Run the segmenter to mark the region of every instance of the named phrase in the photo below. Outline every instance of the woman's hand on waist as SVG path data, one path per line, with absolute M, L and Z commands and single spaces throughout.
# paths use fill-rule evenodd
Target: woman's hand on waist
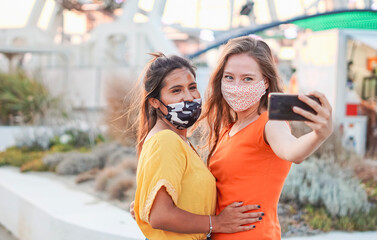
M 230 233 L 245 231 L 254 229 L 256 225 L 250 225 L 250 224 L 261 221 L 264 214 L 263 212 L 255 212 L 255 210 L 260 210 L 260 205 L 245 205 L 241 202 L 234 202 L 226 207 L 225 207 L 219 215 L 213 217 L 213 232 Z

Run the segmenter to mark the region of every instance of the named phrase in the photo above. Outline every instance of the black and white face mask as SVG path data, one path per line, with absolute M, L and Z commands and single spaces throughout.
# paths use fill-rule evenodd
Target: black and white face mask
M 194 99 L 193 101 L 185 101 L 177 103 L 165 105 L 161 100 L 159 100 L 167 109 L 168 112 L 165 116 L 160 109 L 160 111 L 166 119 L 178 129 L 183 130 L 181 129 L 186 129 L 192 126 L 198 119 L 201 113 L 201 109 L 202 101 L 199 97 L 198 99 Z

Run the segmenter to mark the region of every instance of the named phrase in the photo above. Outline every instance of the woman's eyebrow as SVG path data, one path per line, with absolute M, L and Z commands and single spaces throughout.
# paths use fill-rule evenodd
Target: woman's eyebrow
M 257 74 L 253 73 L 249 72 L 251 73 L 247 73 L 240 75 L 243 76 L 257 76 L 255 75 Z M 224 74 L 234 75 L 233 74 L 233 73 L 225 71 L 224 70 Z
M 242 76 L 256 76 L 256 74 L 252 73 L 246 73 L 244 74 L 240 75 Z
M 180 88 L 185 87 L 182 85 L 174 85 L 169 88 L 167 89 Z M 193 85 L 197 85 L 197 82 L 193 81 L 195 82 L 191 82 L 189 85 L 189 86 Z
M 174 85 L 172 86 L 168 89 L 179 88 L 184 87 L 181 85 Z

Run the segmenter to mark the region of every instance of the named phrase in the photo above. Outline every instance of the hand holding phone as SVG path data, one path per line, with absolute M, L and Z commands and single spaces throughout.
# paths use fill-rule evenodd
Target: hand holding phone
M 311 121 L 306 118 L 298 114 L 293 111 L 293 107 L 296 106 L 302 109 L 312 113 L 317 114 L 315 110 L 305 103 L 298 99 L 298 95 L 279 93 L 270 93 L 268 97 L 268 115 L 270 120 L 278 120 L 301 121 Z M 318 103 L 321 104 L 320 100 L 316 96 L 309 95 L 308 97 L 312 99 Z

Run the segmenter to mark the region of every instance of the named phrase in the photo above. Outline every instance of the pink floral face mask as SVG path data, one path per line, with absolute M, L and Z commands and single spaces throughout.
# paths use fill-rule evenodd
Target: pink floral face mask
M 221 86 L 221 90 L 225 100 L 235 112 L 240 112 L 244 111 L 248 109 L 252 106 L 257 103 L 266 92 L 264 80 L 262 80 L 255 84 L 235 85 L 226 81 L 222 81 Z

